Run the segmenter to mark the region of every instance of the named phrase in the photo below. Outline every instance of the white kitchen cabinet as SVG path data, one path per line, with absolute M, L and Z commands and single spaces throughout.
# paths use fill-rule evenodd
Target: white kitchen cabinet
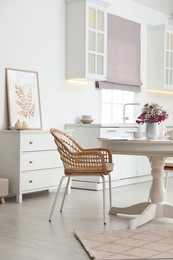
M 34 192 L 44 190 L 48 190 L 53 189 L 57 187 L 61 178 L 63 174 L 63 167 L 53 138 L 49 131 L 32 130 L 22 131 L 13 131 L 5 130 L 0 132 L 0 144 L 1 142 L 0 151 L 0 177 L 5 177 L 9 178 L 9 189 L 10 195 L 15 195 L 17 202 L 22 202 L 22 195 L 26 193 Z
M 84 79 L 105 80 L 107 72 L 107 63 L 106 65 L 107 57 L 107 11 L 108 3 L 98 0 L 66 0 L 66 79 Z
M 147 58 L 147 88 L 149 89 L 168 90 L 173 90 L 173 27 L 169 25 L 159 25 L 157 26 L 150 26 L 148 27 L 148 31 Z
M 150 168 L 149 160 L 143 156 L 125 155 L 113 155 L 113 161 L 115 165 L 113 172 L 111 173 L 112 181 L 112 187 L 124 185 L 149 180 L 151 179 Z M 106 138 L 131 138 L 131 133 L 138 130 L 137 129 L 138 126 L 133 125 L 133 126 L 120 127 L 116 126 L 113 127 L 105 126 L 98 124 L 83 125 L 81 124 L 66 124 L 65 127 L 67 130 L 71 130 L 73 138 L 83 147 L 85 148 L 100 147 L 100 143 L 98 139 L 99 137 Z M 81 177 L 83 178 L 77 177 L 73 178 L 72 183 L 72 188 L 81 188 L 85 189 L 98 190 L 102 189 L 102 178 L 93 176 L 95 177 Z M 108 182 L 105 183 L 108 184 Z

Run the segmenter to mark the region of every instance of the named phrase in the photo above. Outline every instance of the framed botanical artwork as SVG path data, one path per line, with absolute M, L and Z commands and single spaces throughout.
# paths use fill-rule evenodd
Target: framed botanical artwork
M 40 102 L 39 87 L 38 74 L 37 72 L 21 70 L 6 68 L 6 75 L 7 97 L 8 104 L 9 124 L 9 128 L 23 128 L 36 129 L 42 129 L 41 109 Z

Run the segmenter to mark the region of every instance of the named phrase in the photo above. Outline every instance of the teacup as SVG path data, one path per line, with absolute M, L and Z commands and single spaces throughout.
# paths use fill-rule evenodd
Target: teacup
M 136 139 L 138 139 L 142 138 L 143 134 L 141 131 L 134 131 L 136 132 L 132 132 L 132 136 Z

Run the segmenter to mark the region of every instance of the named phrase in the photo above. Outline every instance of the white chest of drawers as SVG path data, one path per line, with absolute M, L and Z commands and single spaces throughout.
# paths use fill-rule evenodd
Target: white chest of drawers
M 61 178 L 63 174 L 63 166 L 58 154 L 57 149 L 52 136 L 49 131 L 36 130 L 18 131 L 13 131 L 5 130 L 0 132 L 0 177 L 5 177 L 9 178 L 9 186 L 10 194 L 15 196 L 18 203 L 22 202 L 22 195 L 26 193 L 52 189 L 57 187 Z

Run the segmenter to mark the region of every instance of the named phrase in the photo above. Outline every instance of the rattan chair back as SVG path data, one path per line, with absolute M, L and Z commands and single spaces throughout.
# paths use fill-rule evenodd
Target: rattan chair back
M 57 149 L 60 155 L 60 157 L 63 163 L 64 169 L 65 174 L 82 175 L 86 175 L 90 174 L 97 175 L 107 175 L 112 169 L 109 172 L 109 168 L 107 166 L 108 163 L 112 163 L 112 156 L 111 152 L 107 149 L 97 148 L 89 149 L 85 149 L 80 146 L 74 139 L 65 132 L 58 129 L 53 128 L 49 130 L 54 137 L 54 140 L 57 146 Z

